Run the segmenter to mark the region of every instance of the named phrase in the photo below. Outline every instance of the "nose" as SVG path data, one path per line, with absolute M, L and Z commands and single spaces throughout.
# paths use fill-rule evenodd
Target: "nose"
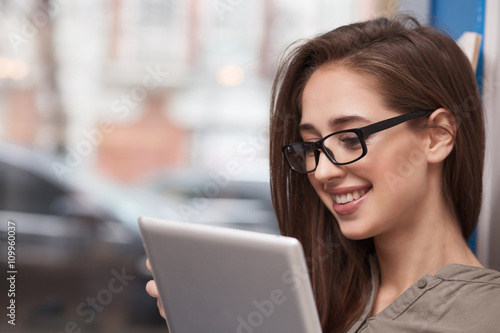
M 322 183 L 327 183 L 336 178 L 342 177 L 346 175 L 346 171 L 344 166 L 340 166 L 335 164 L 329 160 L 327 156 L 321 151 L 318 158 L 318 163 L 314 175 L 315 178 Z

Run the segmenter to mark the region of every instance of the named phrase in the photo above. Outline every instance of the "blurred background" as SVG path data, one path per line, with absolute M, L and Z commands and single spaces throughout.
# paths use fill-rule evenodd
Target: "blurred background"
M 0 331 L 8 332 L 166 332 L 165 324 L 157 313 L 156 304 L 143 290 L 150 277 L 144 267 L 145 257 L 137 226 L 137 217 L 144 215 L 278 234 L 269 191 L 268 156 L 268 114 L 272 81 L 279 57 L 290 43 L 355 21 L 402 12 L 413 13 L 421 22 L 445 27 L 456 39 L 466 30 L 493 36 L 489 45 L 487 36 L 480 54 L 478 77 L 488 109 L 498 105 L 499 73 L 485 69 L 498 67 L 498 24 L 500 13 L 497 1 L 456 0 L 313 0 L 0 0 L 0 222 L 1 258 Z M 486 264 L 500 269 L 499 249 L 494 246 L 500 227 L 495 222 L 495 191 L 500 192 L 498 175 L 492 172 L 500 160 L 497 151 L 487 163 L 485 186 L 485 206 L 478 235 L 471 243 Z M 8 220 L 16 223 L 16 326 L 7 324 L 7 230 Z M 489 126 L 499 123 L 499 117 L 491 112 Z M 488 142 L 496 142 L 495 134 L 489 133 Z

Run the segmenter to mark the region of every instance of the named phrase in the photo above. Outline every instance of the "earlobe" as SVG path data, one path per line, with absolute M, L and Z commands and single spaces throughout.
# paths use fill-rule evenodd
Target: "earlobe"
M 429 140 L 428 151 L 428 163 L 438 163 L 444 161 L 454 148 L 456 132 L 457 132 L 457 124 L 453 115 L 446 109 L 441 108 L 434 111 L 428 118 L 427 131 Z

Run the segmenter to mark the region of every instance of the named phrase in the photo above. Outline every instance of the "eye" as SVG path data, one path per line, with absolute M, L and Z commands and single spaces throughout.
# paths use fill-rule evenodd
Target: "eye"
M 312 143 L 313 142 L 304 142 L 304 143 L 303 147 L 305 156 L 309 157 L 314 156 L 315 152 L 315 149 Z
M 341 147 L 348 149 L 360 149 L 361 147 L 361 143 L 359 138 L 356 134 L 351 132 L 346 132 L 348 133 L 343 133 L 339 134 L 339 142 Z

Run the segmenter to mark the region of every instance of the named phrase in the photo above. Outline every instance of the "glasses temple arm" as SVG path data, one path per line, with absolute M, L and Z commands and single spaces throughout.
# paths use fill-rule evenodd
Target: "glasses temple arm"
M 427 115 L 433 112 L 435 110 L 426 110 L 424 111 L 418 111 L 409 113 L 399 116 L 381 121 L 364 127 L 359 129 L 365 138 L 370 135 L 395 126 L 402 123 L 407 121 L 413 119 Z

